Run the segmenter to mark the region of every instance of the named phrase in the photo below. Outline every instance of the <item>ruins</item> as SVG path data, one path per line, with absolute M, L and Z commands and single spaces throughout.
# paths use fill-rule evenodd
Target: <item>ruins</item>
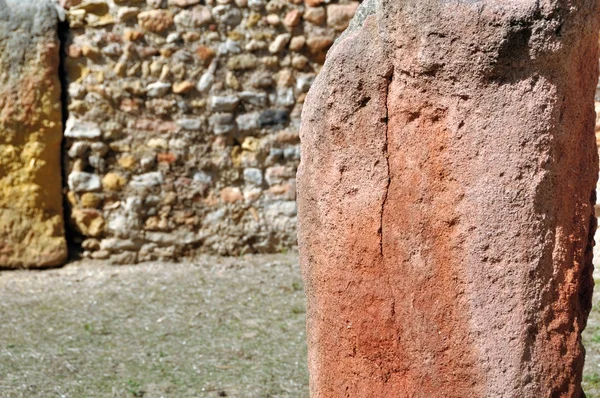
M 131 264 L 143 261 L 180 259 L 198 253 L 230 255 L 280 252 L 296 246 L 296 170 L 301 158 L 298 131 L 303 101 L 325 58 L 326 51 L 347 26 L 358 5 L 358 1 L 240 0 L 231 1 L 169 0 L 0 0 L 0 50 L 8 79 L 3 81 L 3 90 L 23 87 L 3 97 L 22 107 L 3 105 L 0 157 L 0 267 L 44 267 L 66 262 L 66 238 L 72 251 L 84 258 L 106 260 L 115 264 Z M 25 135 L 32 149 L 20 156 Z M 35 55 L 43 51 L 45 64 L 36 64 Z M 31 122 L 23 120 L 26 109 L 31 110 Z M 38 117 L 47 124 L 42 128 L 33 119 Z M 35 25 L 31 41 L 26 32 Z M 30 69 L 32 76 L 20 72 Z

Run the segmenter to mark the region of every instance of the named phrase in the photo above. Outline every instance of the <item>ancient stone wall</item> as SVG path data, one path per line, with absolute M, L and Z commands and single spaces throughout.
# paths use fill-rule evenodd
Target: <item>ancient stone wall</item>
M 61 0 L 70 28 L 65 50 L 68 87 L 68 117 L 65 134 L 65 161 L 70 220 L 86 256 L 126 263 L 157 258 L 173 258 L 192 250 L 232 255 L 247 252 L 272 252 L 295 245 L 296 226 L 295 175 L 300 157 L 298 126 L 303 100 L 325 57 L 325 53 L 352 17 L 359 2 L 311 0 L 208 0 Z

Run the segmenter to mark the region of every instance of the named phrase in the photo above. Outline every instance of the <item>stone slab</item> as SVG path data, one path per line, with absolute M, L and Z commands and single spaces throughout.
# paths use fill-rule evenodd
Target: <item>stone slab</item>
M 54 266 L 64 263 L 67 256 L 67 247 L 64 235 L 61 167 L 60 163 L 62 132 L 61 89 L 59 78 L 59 52 L 60 46 L 57 35 L 57 16 L 55 6 L 48 0 L 0 0 L 0 264 L 1 268 L 32 268 Z
M 308 337 L 311 397 L 579 397 L 584 353 L 580 338 L 591 306 L 595 187 L 599 164 L 594 137 L 594 93 L 598 75 L 598 4 L 594 1 L 514 1 L 368 0 L 361 5 L 349 28 L 330 50 L 326 64 L 306 98 L 301 127 L 302 157 L 298 178 L 299 246 L 308 300 Z

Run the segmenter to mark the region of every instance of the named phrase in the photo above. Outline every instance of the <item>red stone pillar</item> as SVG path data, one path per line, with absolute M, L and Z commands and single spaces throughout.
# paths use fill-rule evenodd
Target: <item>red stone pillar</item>
M 584 354 L 580 335 L 591 307 L 595 188 L 598 164 L 594 135 L 594 93 L 598 75 L 598 5 L 595 0 L 551 1 L 366 0 L 350 27 L 329 52 L 328 60 L 306 100 L 301 130 L 302 161 L 298 176 L 300 253 L 308 299 L 308 334 L 311 397 L 581 397 L 580 385 Z

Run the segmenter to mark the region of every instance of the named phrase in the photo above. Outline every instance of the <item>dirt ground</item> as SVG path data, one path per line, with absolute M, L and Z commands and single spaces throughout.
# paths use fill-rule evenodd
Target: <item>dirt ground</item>
M 267 256 L 248 256 L 236 258 L 203 257 L 186 263 L 155 263 L 117 267 L 97 262 L 79 262 L 58 270 L 0 272 L 0 397 L 249 397 L 308 397 L 307 384 L 304 297 L 296 253 Z M 600 291 L 594 297 L 595 304 L 584 339 L 588 351 L 583 386 L 589 397 L 600 397 Z M 600 284 L 600 272 L 595 283 Z
M 0 397 L 307 397 L 307 383 L 304 298 L 296 254 L 232 258 L 205 257 L 184 264 L 156 263 L 117 267 L 95 262 L 80 262 L 61 269 L 38 272 L 19 271 L 0 273 Z

